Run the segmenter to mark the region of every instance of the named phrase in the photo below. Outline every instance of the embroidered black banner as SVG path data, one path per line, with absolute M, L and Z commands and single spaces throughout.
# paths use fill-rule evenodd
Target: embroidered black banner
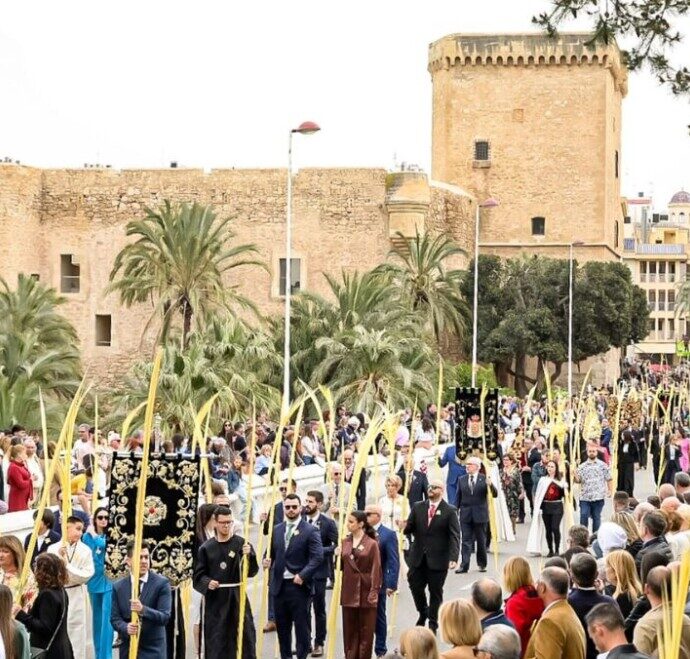
M 488 389 L 484 401 L 484 428 L 482 434 L 482 390 L 478 388 L 456 388 L 456 435 L 455 440 L 457 457 L 462 460 L 477 451 L 482 452 L 486 448 L 487 457 L 492 461 L 496 456 L 498 437 L 498 389 Z
M 200 479 L 199 458 L 185 457 L 153 457 L 149 458 L 144 515 L 143 537 L 151 546 L 151 569 L 169 579 L 173 586 L 191 577 L 194 554 L 195 529 Z M 106 549 L 106 575 L 111 579 L 118 579 L 129 573 L 125 560 L 127 542 L 134 537 L 137 493 L 141 466 L 141 455 L 116 455 L 113 460 L 109 502 L 110 523 L 108 529 Z

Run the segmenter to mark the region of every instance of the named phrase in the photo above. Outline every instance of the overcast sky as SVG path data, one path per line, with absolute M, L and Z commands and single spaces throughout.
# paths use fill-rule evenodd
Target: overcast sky
M 351 0 L 339 3 L 320 0 L 209 1 L 111 0 L 28 0 L 0 3 L 0 154 L 30 165 L 64 167 L 96 162 L 117 167 L 160 167 L 173 160 L 190 167 L 285 167 L 288 129 L 306 119 L 318 121 L 323 131 L 296 144 L 295 160 L 298 166 L 393 167 L 395 160 L 416 163 L 429 171 L 431 130 L 431 82 L 426 68 L 428 43 L 448 33 L 530 31 L 530 17 L 548 4 L 542 0 Z M 690 187 L 690 106 L 643 73 L 631 76 L 629 94 L 623 105 L 623 194 L 653 193 L 657 208 L 664 208 L 673 191 Z M 674 53 L 674 58 L 690 66 L 690 36 Z M 680 28 L 690 34 L 688 20 Z

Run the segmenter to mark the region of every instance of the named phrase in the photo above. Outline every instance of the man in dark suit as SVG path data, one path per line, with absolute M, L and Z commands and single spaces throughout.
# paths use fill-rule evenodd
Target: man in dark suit
M 398 538 L 395 532 L 381 524 L 382 509 L 377 505 L 368 505 L 365 510 L 368 522 L 377 531 L 383 577 L 381 590 L 378 597 L 375 636 L 375 652 L 377 657 L 382 657 L 387 654 L 386 640 L 387 634 L 386 599 L 394 594 L 397 590 L 400 564 Z
M 398 471 L 397 474 L 402 480 L 402 486 L 401 493 L 407 492 L 407 497 L 411 507 L 417 503 L 426 500 L 429 486 L 429 483 L 426 475 L 420 471 L 413 469 L 413 460 L 406 460 L 404 464 Z M 411 479 L 408 487 L 407 482 L 408 475 Z
M 438 610 L 443 598 L 443 588 L 447 575 L 447 570 L 456 568 L 459 549 L 460 533 L 456 508 L 450 505 L 443 499 L 444 487 L 443 481 L 434 479 L 429 484 L 427 501 L 419 502 L 413 506 L 407 521 L 400 520 L 399 524 L 405 534 L 412 539 L 407 561 L 409 566 L 408 580 L 419 617 L 416 624 L 421 627 L 429 620 L 429 628 L 436 632 L 438 625 Z M 426 590 L 428 586 L 429 592 L 429 601 L 427 605 Z
M 320 531 L 301 517 L 301 501 L 297 494 L 288 494 L 283 501 L 285 521 L 275 526 L 270 549 L 270 558 L 264 559 L 264 568 L 271 569 L 270 589 L 274 598 L 275 616 L 281 659 L 292 659 L 292 633 L 293 625 L 295 630 L 297 659 L 306 659 L 310 649 L 309 599 L 311 592 L 311 582 L 316 572 L 323 562 L 323 550 Z
M 54 531 L 55 515 L 51 509 L 45 508 L 38 530 L 38 533 L 32 556 L 30 558 L 30 564 L 33 565 L 38 555 L 47 551 L 49 546 L 60 540 L 60 534 Z M 24 540 L 24 549 L 27 551 L 31 535 L 29 533 Z M 35 521 L 38 511 L 34 511 L 33 516 Z
M 318 490 L 312 490 L 307 493 L 304 509 L 305 518 L 308 523 L 319 530 L 323 551 L 323 558 L 312 579 L 310 598 L 310 610 L 313 606 L 314 614 L 314 635 L 312 657 L 318 657 L 323 656 L 327 627 L 326 597 L 326 586 L 331 570 L 331 563 L 335 549 L 338 545 L 338 529 L 335 521 L 320 512 L 324 499 L 323 493 Z
M 138 599 L 132 599 L 132 578 L 131 574 L 113 583 L 111 618 L 111 623 L 122 641 L 119 652 L 121 657 L 129 657 L 130 636 L 139 635 L 137 659 L 159 659 L 166 656 L 166 626 L 171 614 L 171 588 L 168 580 L 150 570 L 149 547 L 144 543 L 141 548 L 140 561 L 140 587 Z M 135 542 L 130 541 L 127 546 L 127 565 L 131 568 Z M 131 622 L 131 611 L 137 612 L 139 617 L 137 625 Z
M 634 645 L 628 642 L 625 634 L 624 619 L 617 604 L 601 603 L 593 607 L 586 616 L 587 632 L 588 636 L 601 654 L 609 659 L 649 659 L 649 655 L 637 651 Z
M 487 499 L 489 487 L 493 496 L 497 497 L 497 489 L 479 471 L 482 461 L 476 457 L 469 457 L 466 462 L 467 474 L 459 479 L 457 505 L 459 513 L 462 536 L 462 552 L 461 565 L 455 573 L 465 573 L 469 571 L 470 558 L 476 542 L 476 558 L 480 573 L 486 571 L 487 559 L 486 539 L 489 516 Z
M 295 480 L 285 479 L 280 482 L 279 489 L 281 500 L 274 505 L 270 513 L 262 512 L 260 518 L 262 525 L 263 534 L 268 535 L 270 529 L 284 521 L 283 502 L 287 494 L 296 492 L 296 484 Z M 274 605 L 274 601 L 269 589 L 268 616 L 267 621 L 263 629 L 264 633 L 267 633 L 276 631 Z

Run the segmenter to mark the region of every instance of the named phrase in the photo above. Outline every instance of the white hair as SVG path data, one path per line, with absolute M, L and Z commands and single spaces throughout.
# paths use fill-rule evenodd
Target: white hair
M 478 645 L 482 649 L 492 654 L 492 656 L 502 659 L 520 659 L 521 649 L 521 642 L 518 633 L 512 628 L 506 625 L 500 624 L 488 626 L 482 636 Z

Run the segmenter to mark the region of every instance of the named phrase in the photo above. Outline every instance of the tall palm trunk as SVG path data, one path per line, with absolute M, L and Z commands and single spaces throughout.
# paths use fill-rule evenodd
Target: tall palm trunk
M 183 333 L 182 340 L 183 350 L 187 349 L 189 341 L 189 335 L 191 331 L 191 326 L 193 314 L 193 310 L 191 305 L 188 300 L 185 300 L 183 308 Z

